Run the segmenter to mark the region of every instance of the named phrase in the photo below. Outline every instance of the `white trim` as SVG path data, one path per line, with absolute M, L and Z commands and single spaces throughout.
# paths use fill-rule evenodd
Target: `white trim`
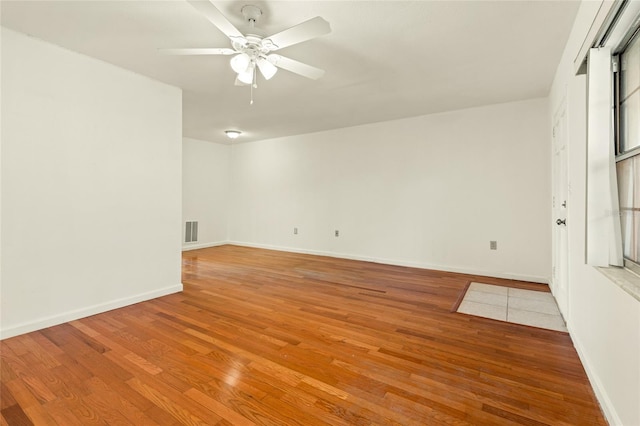
M 194 250 L 211 247 L 219 246 L 227 244 L 230 244 L 226 241 L 219 241 L 217 242 L 204 243 L 190 244 L 186 244 L 182 246 L 182 251 L 187 251 Z
M 587 351 L 583 350 L 579 339 L 572 329 L 571 324 L 567 323 L 567 327 L 575 348 L 594 392 L 607 421 L 611 425 L 623 425 L 622 421 L 618 415 L 606 391 L 606 388 L 595 373 L 596 369 L 592 368 L 591 363 L 587 355 Z
M 180 284 L 132 296 L 114 300 L 106 303 L 102 303 L 88 307 L 61 313 L 31 321 L 7 328 L 0 329 L 0 340 L 61 324 L 67 322 L 116 309 L 171 294 L 183 291 L 183 283 Z
M 264 244 L 251 243 L 238 241 L 229 241 L 228 244 L 247 247 L 260 248 L 279 251 L 308 254 L 354 260 L 364 261 L 389 265 L 411 267 L 421 269 L 426 269 L 440 271 L 507 279 L 532 282 L 544 284 L 548 284 L 549 280 L 547 277 L 523 275 L 513 273 L 471 269 L 461 268 L 443 265 L 439 265 L 394 259 L 370 257 L 359 255 L 297 248 Z

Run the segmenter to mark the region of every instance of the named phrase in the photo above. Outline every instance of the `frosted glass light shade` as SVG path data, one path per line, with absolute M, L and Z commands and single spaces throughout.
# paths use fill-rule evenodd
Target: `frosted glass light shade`
M 277 68 L 277 67 L 268 61 L 264 59 L 260 58 L 257 62 L 258 67 L 260 71 L 265 78 L 266 80 L 270 80 L 276 73 L 278 69 Z
M 238 138 L 241 134 L 241 132 L 237 130 L 226 130 L 225 133 L 229 139 L 234 139 Z
M 231 68 L 238 74 L 246 72 L 249 66 L 251 61 L 249 56 L 243 53 L 240 53 L 232 58 L 230 61 Z
M 238 80 L 244 83 L 249 85 L 253 83 L 255 66 L 251 63 L 250 63 L 246 70 L 244 72 L 238 73 Z

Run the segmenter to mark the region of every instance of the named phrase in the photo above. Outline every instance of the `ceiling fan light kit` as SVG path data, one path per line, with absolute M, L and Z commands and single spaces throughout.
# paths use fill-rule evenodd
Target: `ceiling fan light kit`
M 285 30 L 265 38 L 252 34 L 243 35 L 217 8 L 210 0 L 186 0 L 198 11 L 230 39 L 232 49 L 226 48 L 195 48 L 173 49 L 159 49 L 163 53 L 174 55 L 234 55 L 230 61 L 231 68 L 237 74 L 236 85 L 249 85 L 252 89 L 257 87 L 257 69 L 266 80 L 273 78 L 279 68 L 312 79 L 318 79 L 324 74 L 323 70 L 282 56 L 271 52 L 327 34 L 331 32 L 330 24 L 321 17 L 316 17 Z M 262 10 L 254 5 L 245 5 L 240 9 L 244 18 L 252 28 L 262 14 Z M 253 96 L 250 103 L 253 103 Z

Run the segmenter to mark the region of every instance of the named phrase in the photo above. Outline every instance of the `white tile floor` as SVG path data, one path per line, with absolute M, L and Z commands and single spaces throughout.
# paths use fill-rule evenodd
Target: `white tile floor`
M 469 287 L 459 307 L 457 312 L 535 327 L 567 332 L 566 326 L 552 294 L 547 292 L 520 289 L 472 282 Z

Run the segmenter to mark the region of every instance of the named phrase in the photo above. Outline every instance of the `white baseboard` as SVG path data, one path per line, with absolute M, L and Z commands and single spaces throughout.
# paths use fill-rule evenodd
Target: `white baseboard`
M 440 265 L 392 259 L 372 257 L 350 254 L 296 248 L 290 247 L 251 243 L 236 241 L 229 241 L 228 244 L 248 247 L 261 248 L 279 251 L 308 254 L 347 259 L 365 261 L 376 263 L 441 271 L 483 276 L 506 279 L 548 284 L 548 277 L 533 276 L 510 273 L 504 273 L 482 270 L 478 270 Z
M 197 243 L 193 244 L 191 243 L 185 243 L 182 248 L 182 251 L 187 251 L 199 249 L 212 247 L 219 246 L 227 244 L 230 244 L 226 241 L 217 241 L 219 242 L 201 243 Z
M 174 293 L 181 292 L 183 288 L 182 282 L 180 284 L 148 292 L 103 303 L 38 319 L 6 328 L 0 329 L 0 340 L 27 333 L 82 318 L 119 308 Z
M 571 324 L 567 324 L 567 327 L 575 348 L 587 375 L 589 381 L 607 421 L 609 425 L 623 425 L 623 424 L 614 407 L 607 393 L 605 388 L 598 377 L 595 373 L 586 351 L 584 351 L 580 340 L 576 338 L 576 334 L 572 330 Z

